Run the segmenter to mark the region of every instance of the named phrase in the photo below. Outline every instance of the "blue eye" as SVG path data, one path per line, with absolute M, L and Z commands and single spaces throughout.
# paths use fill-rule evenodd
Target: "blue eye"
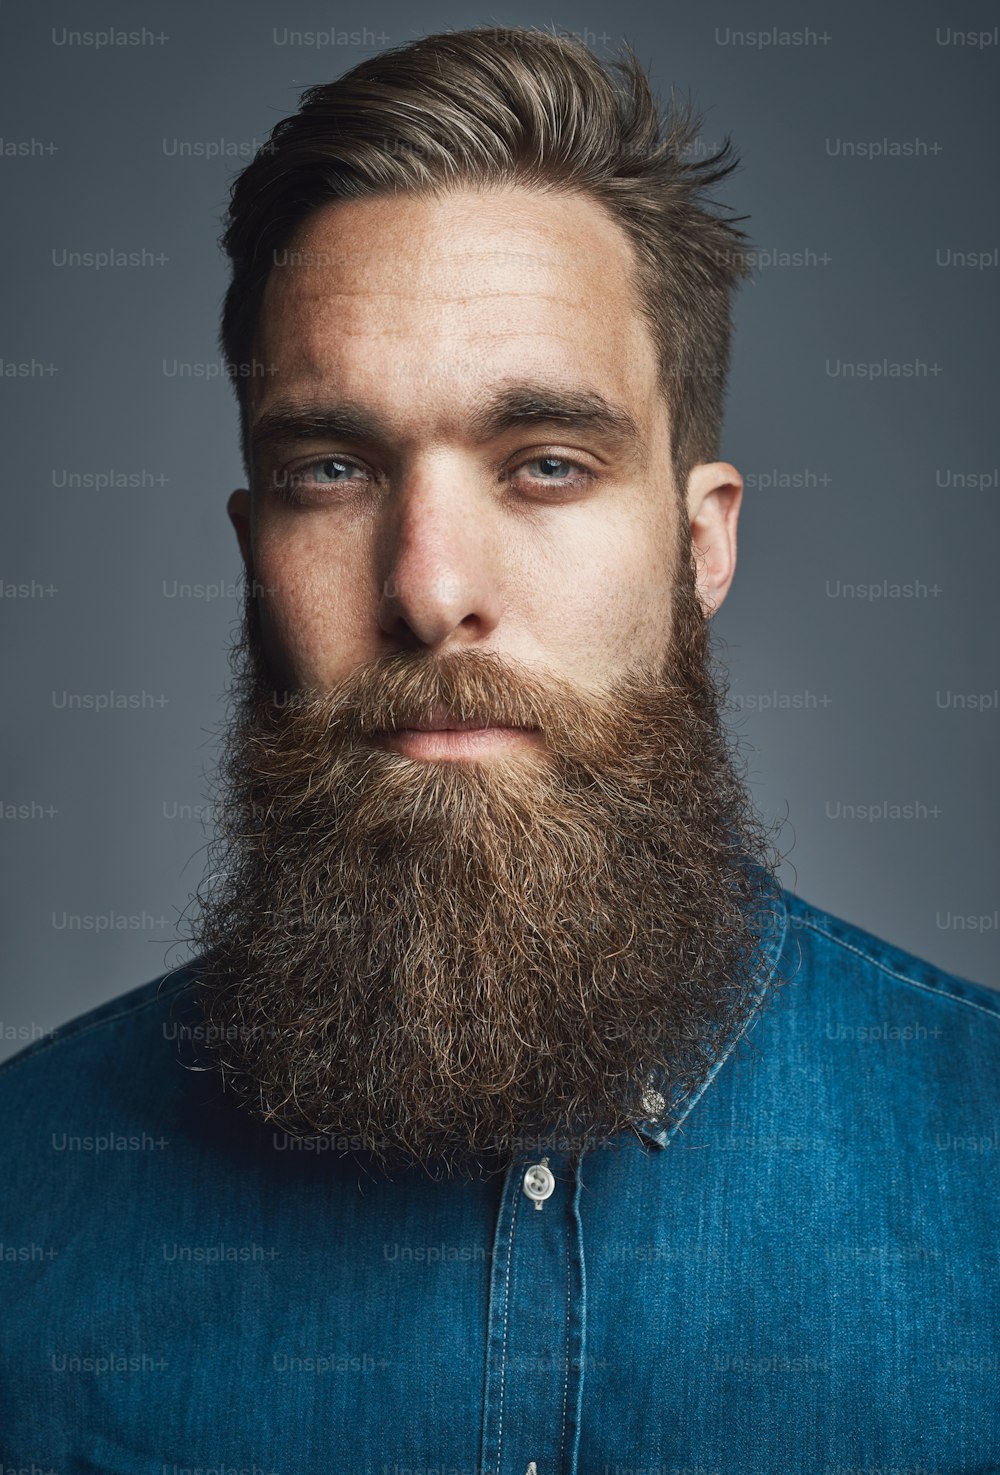
M 573 467 L 574 463 L 564 459 L 551 456 L 545 456 L 524 464 L 528 466 L 539 466 L 546 467 L 550 469 L 554 467 L 564 467 L 569 468 Z M 549 479 L 547 476 L 542 479 Z
M 299 473 L 294 474 L 293 479 L 300 478 L 304 481 L 316 484 L 335 484 L 343 479 L 333 473 L 333 468 L 349 468 L 360 469 L 357 464 L 344 458 L 336 457 L 327 457 L 312 463 L 306 467 Z M 323 473 L 316 478 L 311 474 L 318 469 Z
M 518 470 L 528 472 L 528 480 L 533 481 L 540 487 L 549 487 L 566 490 L 577 489 L 594 481 L 596 476 L 590 469 L 574 461 L 553 455 L 544 455 L 522 463 Z
M 325 456 L 305 465 L 285 471 L 275 477 L 275 486 L 281 500 L 294 504 L 301 499 L 301 494 L 331 486 L 339 487 L 357 478 L 349 473 L 360 473 L 367 478 L 368 474 L 360 464 L 342 456 Z

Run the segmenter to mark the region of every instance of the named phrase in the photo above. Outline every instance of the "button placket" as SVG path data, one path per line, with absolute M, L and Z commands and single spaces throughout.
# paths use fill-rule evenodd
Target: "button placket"
M 584 1324 L 582 1245 L 579 1238 L 579 1171 L 558 1152 L 534 1159 L 524 1156 L 509 1165 L 498 1209 L 491 1280 L 481 1464 L 483 1475 L 525 1475 L 527 1465 L 530 1475 L 576 1475 L 582 1387 Z

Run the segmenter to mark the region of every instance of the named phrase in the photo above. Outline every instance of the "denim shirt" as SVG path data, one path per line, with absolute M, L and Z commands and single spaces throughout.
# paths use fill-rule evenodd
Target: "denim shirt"
M 765 943 L 769 987 L 736 1046 L 717 1056 L 671 1131 L 651 1120 L 579 1158 L 525 1151 L 503 1175 L 477 1181 L 435 1180 L 417 1168 L 379 1176 L 332 1138 L 299 1147 L 231 1107 L 212 1072 L 194 1073 L 180 1064 L 177 1023 L 196 961 L 80 1017 L 0 1067 L 2 1112 L 0 1468 L 61 1475 L 235 1475 L 862 1475 L 1000 1472 L 1000 995 L 940 970 L 785 893 Z

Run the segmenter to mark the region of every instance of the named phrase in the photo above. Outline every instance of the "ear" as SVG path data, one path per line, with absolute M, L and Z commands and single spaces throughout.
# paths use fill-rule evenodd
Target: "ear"
M 232 492 L 227 502 L 227 512 L 236 532 L 244 564 L 248 575 L 253 578 L 253 563 L 250 506 L 250 492 L 246 489 L 237 489 Z
M 715 462 L 698 464 L 692 468 L 687 481 L 686 504 L 697 571 L 696 586 L 706 617 L 711 617 L 722 604 L 734 577 L 737 557 L 737 527 L 744 483 L 739 472 L 729 463 Z

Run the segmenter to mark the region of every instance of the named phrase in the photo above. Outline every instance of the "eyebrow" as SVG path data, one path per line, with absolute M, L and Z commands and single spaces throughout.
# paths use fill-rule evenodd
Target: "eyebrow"
M 478 401 L 466 422 L 473 439 L 482 444 L 517 428 L 556 424 L 568 430 L 584 430 L 610 450 L 645 462 L 647 444 L 634 417 L 622 406 L 613 403 L 594 390 L 572 389 L 535 382 L 507 385 Z M 391 430 L 380 417 L 351 401 L 338 404 L 280 401 L 262 413 L 250 431 L 250 444 L 254 461 L 306 440 L 340 440 L 371 444 L 391 440 Z

